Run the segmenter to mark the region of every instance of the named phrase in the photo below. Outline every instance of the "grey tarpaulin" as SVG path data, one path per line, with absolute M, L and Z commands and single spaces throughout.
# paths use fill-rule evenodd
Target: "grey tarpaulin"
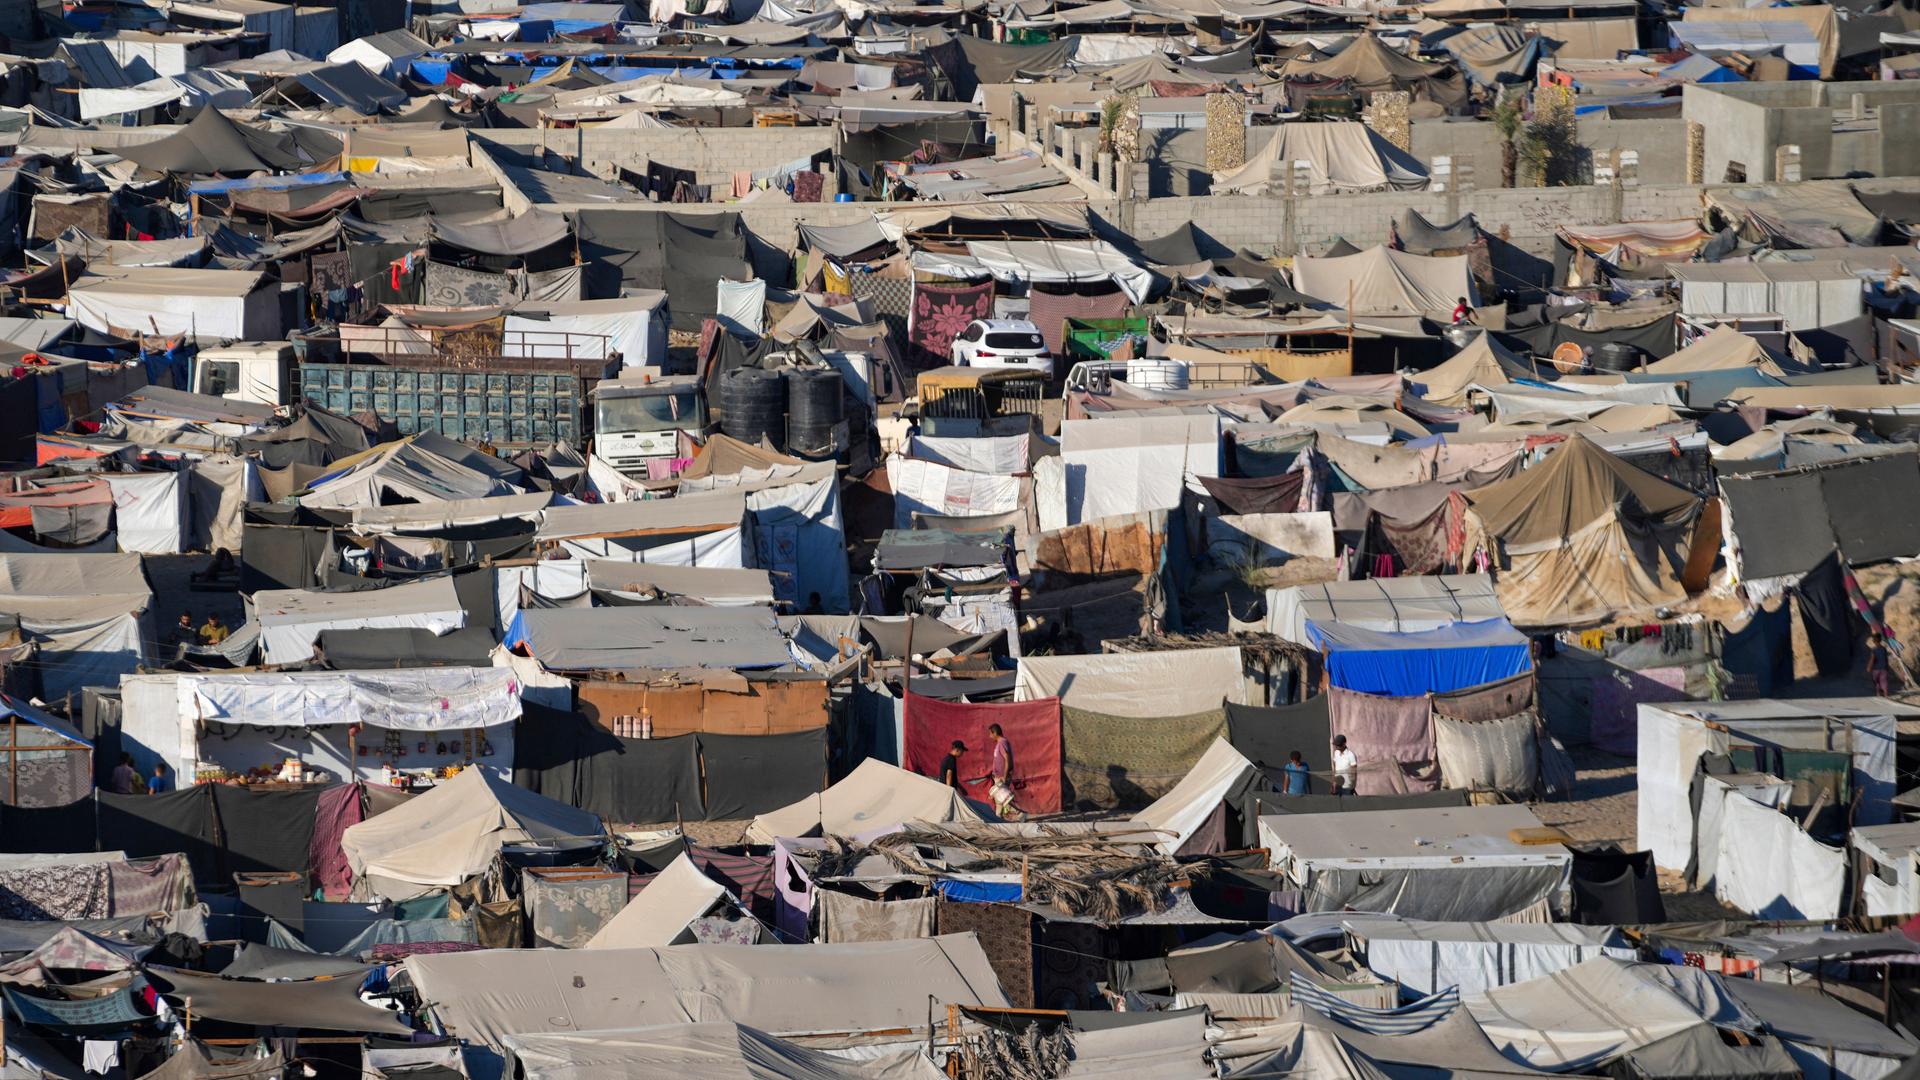
M 258 1080 L 281 1075 L 284 1069 L 284 1059 L 278 1050 L 265 1059 L 249 1056 L 214 1056 L 203 1043 L 189 1037 L 165 1062 L 143 1076 L 141 1080 Z
M 1833 534 L 1825 519 L 1820 477 L 1813 471 L 1761 477 L 1723 477 L 1720 482 L 1743 577 L 1754 579 L 1804 573 L 1834 549 Z
M 432 239 L 450 246 L 484 254 L 522 256 L 559 243 L 568 238 L 570 231 L 565 215 L 533 211 L 515 218 L 499 221 L 463 223 L 435 218 L 431 221 Z
M 215 842 L 215 809 L 212 787 L 203 785 L 158 795 L 124 795 L 102 792 L 96 794 L 99 850 L 125 852 L 131 857 L 147 857 L 179 852 L 188 857 L 196 882 L 220 885 L 227 883 L 221 851 Z
M 703 733 L 698 736 L 705 767 L 706 817 L 717 820 L 744 819 L 787 806 L 824 789 L 826 782 L 827 729 L 823 726 L 814 730 L 770 735 L 734 735 Z
M 254 790 L 222 784 L 205 785 L 211 789 L 223 839 L 228 873 L 307 870 L 315 817 L 322 786 L 317 784 L 298 790 Z
M 1267 707 L 1226 704 L 1227 740 L 1251 762 L 1275 770 L 1285 764 L 1291 751 L 1299 750 L 1308 766 L 1323 773 L 1330 772 L 1325 756 L 1331 739 L 1327 697 L 1322 695 L 1294 705 L 1277 707 Z M 1309 787 L 1325 790 L 1323 782 Z
M 366 973 L 368 965 L 350 958 L 339 957 L 300 950 L 281 949 L 266 945 L 250 943 L 242 946 L 220 974 L 230 978 L 281 979 L 308 979 L 323 976 L 343 976 Z
M 1535 792 L 1539 777 L 1536 737 L 1537 718 L 1528 712 L 1501 719 L 1481 721 L 1461 721 L 1437 715 L 1433 717 L 1436 756 L 1440 766 L 1442 784 L 1452 788 L 1494 791 L 1523 797 Z
M 435 636 L 430 629 L 416 627 L 321 630 L 318 636 L 318 645 L 325 664 L 334 670 L 358 670 L 382 668 L 411 668 L 433 666 L 490 666 L 495 641 L 491 631 L 483 627 L 466 627 Z
M 628 877 L 622 872 L 582 872 L 562 870 L 544 873 L 534 869 L 523 876 L 524 900 L 536 948 L 581 948 L 628 903 Z
M 736 213 L 684 216 L 661 212 L 638 213 L 615 210 L 580 210 L 576 215 L 580 249 L 589 266 L 588 296 L 619 296 L 622 287 L 668 291 L 674 329 L 697 330 L 705 318 L 717 317 L 717 287 L 720 279 L 745 280 L 754 278 L 746 231 Z
M 180 1009 L 189 998 L 194 1016 L 250 1025 L 301 1029 L 410 1035 L 413 1031 L 396 1013 L 363 1003 L 358 996 L 361 980 L 352 978 L 319 979 L 293 982 L 270 982 L 228 979 L 224 977 L 156 966 L 148 969 L 150 980 Z
M 96 850 L 95 798 L 90 794 L 65 806 L 34 808 L 0 805 L 0 851 L 15 853 L 40 853 L 53 854 Z

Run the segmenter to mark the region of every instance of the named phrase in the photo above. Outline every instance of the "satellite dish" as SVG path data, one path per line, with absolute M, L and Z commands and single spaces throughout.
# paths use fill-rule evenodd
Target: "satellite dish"
M 1576 374 L 1587 369 L 1587 353 L 1584 347 L 1574 342 L 1569 341 L 1562 343 L 1555 348 L 1551 356 L 1551 362 L 1556 369 L 1565 374 Z

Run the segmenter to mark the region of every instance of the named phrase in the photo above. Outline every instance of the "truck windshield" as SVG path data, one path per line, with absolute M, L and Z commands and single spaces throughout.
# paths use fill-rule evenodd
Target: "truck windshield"
M 603 433 L 656 431 L 681 429 L 696 430 L 705 426 L 705 414 L 697 391 L 689 390 L 679 393 L 601 399 L 597 404 L 596 429 Z

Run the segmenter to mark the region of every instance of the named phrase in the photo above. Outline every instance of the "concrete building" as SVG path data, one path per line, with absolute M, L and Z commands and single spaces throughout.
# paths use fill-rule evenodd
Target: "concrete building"
M 1910 137 L 1920 126 L 1920 84 L 1902 81 L 1829 83 L 1794 81 L 1686 85 L 1683 91 L 1683 117 L 1702 141 L 1702 173 L 1695 182 L 1730 183 L 1871 176 L 1880 177 L 1920 175 L 1920 141 Z

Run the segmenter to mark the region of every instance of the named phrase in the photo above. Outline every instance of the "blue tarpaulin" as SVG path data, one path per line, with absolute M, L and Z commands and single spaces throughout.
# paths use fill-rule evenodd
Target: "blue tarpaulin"
M 348 174 L 341 172 L 316 172 L 284 175 L 215 180 L 196 181 L 190 185 L 189 192 L 194 195 L 224 194 L 238 191 L 261 190 L 275 190 L 348 181 Z
M 999 882 L 947 879 L 935 879 L 934 884 L 944 899 L 951 901 L 985 903 L 1019 903 L 1022 899 L 1021 885 L 1017 882 Z
M 1449 692 L 1503 680 L 1531 669 L 1529 641 L 1504 618 L 1458 623 L 1428 631 L 1398 632 L 1368 630 L 1343 624 L 1307 622 L 1308 637 L 1326 655 L 1326 667 L 1333 686 L 1369 694 L 1402 697 Z
M 438 59 L 416 58 L 410 63 L 410 70 L 413 78 L 430 85 L 444 85 L 451 73 L 452 61 L 447 59 Z

